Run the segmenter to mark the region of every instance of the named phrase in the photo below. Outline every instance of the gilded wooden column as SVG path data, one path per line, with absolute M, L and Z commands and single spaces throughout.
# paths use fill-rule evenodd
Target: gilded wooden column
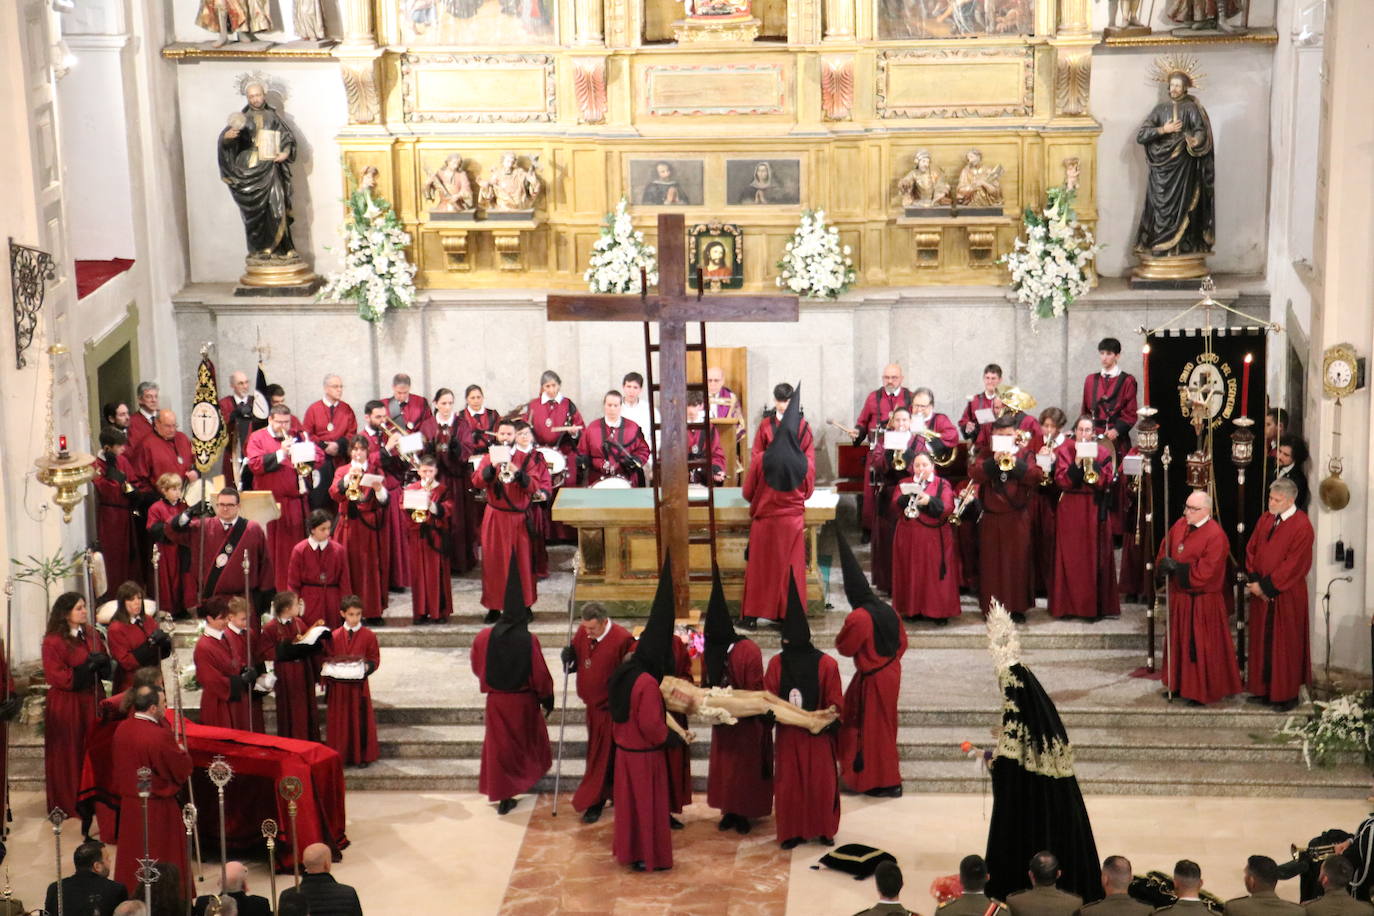
M 599 46 L 604 44 L 603 9 L 603 0 L 574 0 L 575 44 L 582 46 L 594 45 Z
M 824 41 L 852 41 L 855 36 L 855 0 L 825 0 L 824 11 L 825 18 L 824 27 Z
M 368 125 L 381 124 L 382 110 L 379 88 L 380 76 L 378 70 L 382 49 L 376 45 L 372 0 L 341 0 L 341 9 L 344 32 L 344 40 L 336 50 L 347 99 L 350 125 Z
M 359 45 L 375 47 L 375 39 L 372 0 L 341 0 L 340 4 L 344 31 L 344 46 Z
M 1090 4 L 1088 0 L 1060 0 L 1059 9 L 1059 19 L 1057 32 L 1061 36 L 1091 34 Z

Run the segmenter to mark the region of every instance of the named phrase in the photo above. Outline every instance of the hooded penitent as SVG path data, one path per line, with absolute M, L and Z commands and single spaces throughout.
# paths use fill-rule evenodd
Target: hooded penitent
M 779 692 L 781 698 L 808 710 L 817 710 L 820 698 L 819 663 L 823 653 L 812 645 L 806 613 L 793 578 L 788 575 L 789 589 L 787 609 L 781 630 L 782 647 Z
M 629 721 L 631 696 L 636 681 L 641 673 L 648 673 L 658 681 L 675 670 L 672 641 L 675 621 L 675 603 L 668 555 L 665 556 L 658 585 L 649 616 L 632 655 L 623 662 L 612 675 L 609 683 L 610 707 L 613 720 L 623 723 Z
M 775 431 L 773 438 L 762 457 L 764 479 L 772 489 L 781 492 L 790 492 L 797 489 L 805 479 L 808 471 L 808 461 L 800 443 L 800 382 L 795 389 L 782 418 Z
M 488 641 L 485 675 L 488 685 L 494 689 L 504 691 L 516 691 L 524 689 L 528 685 L 531 672 L 531 637 L 527 626 L 530 614 L 524 603 L 522 586 L 516 554 L 513 550 L 509 562 L 502 614 L 493 627 Z
M 704 623 L 704 687 L 722 686 L 730 647 L 736 642 L 744 638 L 735 632 L 726 600 L 718 568 L 713 570 L 713 583 Z
M 837 532 L 844 586 L 846 597 L 852 608 L 856 610 L 862 609 L 871 616 L 875 651 L 883 657 L 890 658 L 895 655 L 900 646 L 900 631 L 902 624 L 895 610 L 877 596 L 842 533 Z

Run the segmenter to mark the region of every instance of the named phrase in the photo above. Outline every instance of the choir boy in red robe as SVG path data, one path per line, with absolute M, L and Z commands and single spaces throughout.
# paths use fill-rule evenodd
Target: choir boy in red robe
M 1109 512 L 1110 495 L 1113 488 L 1114 466 L 1110 448 L 1097 442 L 1090 416 L 1084 415 L 1075 423 L 1073 439 L 1060 445 L 1056 451 L 1055 481 L 1062 494 L 1056 513 L 1056 558 L 1050 585 L 1048 609 L 1053 616 L 1081 618 L 1091 622 L 1121 615 Z M 1076 453 L 1080 444 L 1090 447 L 1096 455 L 1092 458 L 1079 458 Z
M 298 595 L 304 607 L 302 618 L 309 627 L 322 622 L 332 630 L 342 623 L 338 609 L 343 597 L 357 592 L 352 580 L 348 549 L 341 543 L 331 540 L 332 516 L 323 510 L 313 510 L 308 518 L 309 536 L 295 545 L 290 556 L 287 580 L 288 590 Z
M 578 696 L 584 704 L 588 734 L 586 762 L 583 777 L 572 799 L 573 808 L 581 814 L 584 823 L 595 823 L 600 817 L 609 795 L 612 749 L 609 698 L 609 681 L 612 674 L 633 648 L 634 639 L 626 628 L 609 619 L 606 609 L 597 602 L 588 602 L 582 606 L 580 624 L 570 645 L 563 648 L 561 657 L 565 672 L 576 675 Z
M 174 411 L 164 409 L 158 411 L 153 434 L 146 436 L 141 440 L 133 463 L 136 473 L 135 485 L 147 500 L 156 499 L 156 482 L 163 473 L 174 473 L 188 481 L 194 481 L 200 477 L 195 467 L 189 438 L 177 429 L 177 419 Z
M 483 583 L 481 604 L 489 610 L 485 623 L 492 624 L 499 618 L 509 573 L 517 572 L 521 580 L 526 607 L 532 607 L 538 597 L 531 553 L 528 515 L 537 498 L 548 499 L 550 487 L 547 464 L 539 453 L 531 448 L 512 446 L 509 466 L 494 466 L 489 455 L 485 456 L 472 475 L 472 485 L 485 490 L 487 507 L 481 537 L 483 548 Z M 522 421 L 502 421 L 498 426 L 498 435 L 504 441 L 518 429 L 525 431 L 530 427 Z M 514 567 L 488 560 L 510 555 L 513 549 L 518 559 Z M 504 473 L 512 477 L 508 482 L 502 479 Z
M 553 765 L 546 720 L 554 708 L 554 686 L 537 637 L 529 632 L 527 624 L 531 616 L 524 603 L 518 580 L 508 574 L 506 595 L 501 616 L 495 625 L 478 633 L 470 653 L 471 665 L 485 699 L 485 730 L 479 774 L 479 790 L 497 805 L 498 815 L 505 815 L 516 807 L 516 796 L 530 791 Z M 513 568 L 517 557 L 510 555 L 508 561 Z
M 99 704 L 105 693 L 100 680 L 108 675 L 111 661 L 94 628 L 89 625 L 86 601 L 80 593 L 66 592 L 54 602 L 48 621 L 41 651 L 44 680 L 48 686 L 44 723 L 44 761 L 47 795 L 47 811 L 59 806 L 64 812 L 75 812 L 84 755 L 89 734 L 96 721 Z
M 791 849 L 813 837 L 822 846 L 831 846 L 841 820 L 836 727 L 839 720 L 830 728 L 815 736 L 803 727 L 777 724 L 775 737 L 774 806 L 777 837 L 783 849 Z M 781 631 L 782 651 L 770 659 L 764 676 L 764 689 L 806 710 L 839 708 L 843 701 L 838 663 L 813 645 L 804 609 L 794 583 L 788 585 L 788 611 Z
M 326 744 L 340 753 L 345 765 L 354 765 L 365 768 L 379 756 L 375 719 L 368 680 L 380 665 L 380 649 L 375 635 L 361 624 L 364 612 L 361 602 L 356 596 L 347 596 L 343 602 L 342 611 L 344 623 L 331 634 L 326 656 L 327 660 L 346 661 L 363 660 L 365 675 L 360 679 L 347 679 L 325 676 L 327 700 L 326 731 Z
M 613 672 L 609 687 L 614 753 L 613 799 L 615 808 L 613 853 L 617 861 L 638 871 L 669 869 L 673 866 L 670 818 L 669 775 L 663 749 L 670 736 L 666 708 L 659 686 L 664 675 L 673 669 L 674 602 L 668 562 L 665 558 L 650 614 L 632 655 Z
M 145 595 L 142 587 L 135 582 L 125 581 L 116 590 L 114 615 L 107 628 L 107 641 L 115 666 L 111 689 L 113 693 L 120 693 L 127 689 L 133 674 L 140 667 L 157 665 L 172 653 L 171 637 L 160 628 L 152 613 L 145 613 Z
M 774 402 L 774 409 L 766 414 L 760 423 L 751 447 L 751 460 L 764 453 L 773 440 L 776 430 L 783 421 L 789 405 L 794 398 L 794 389 L 791 384 L 785 382 L 775 385 L 773 390 Z M 814 466 L 814 436 L 809 424 L 799 412 L 797 426 L 797 439 L 800 447 L 806 454 L 810 463 Z
M 716 725 L 712 728 L 707 789 L 707 803 L 723 813 L 717 829 L 724 831 L 733 828 L 741 835 L 750 833 L 752 820 L 767 817 L 772 810 L 773 790 L 773 740 L 771 720 L 761 715 L 739 719 L 734 725 Z M 757 644 L 734 630 L 719 575 L 716 569 L 704 623 L 705 645 L 702 686 L 751 690 L 765 690 L 762 657 Z
M 430 455 L 420 459 L 420 479 L 402 489 L 403 494 L 424 494 L 425 509 L 407 509 L 404 514 L 408 563 L 411 573 L 414 623 L 445 622 L 452 612 L 451 572 L 445 542 L 449 521 L 447 510 L 446 488 L 436 480 L 438 470 L 436 459 Z
M 247 452 L 256 487 L 271 492 L 279 507 L 280 516 L 267 524 L 267 536 L 275 574 L 275 589 L 290 590 L 288 579 L 292 550 L 306 532 L 306 496 L 316 469 L 323 460 L 323 453 L 317 444 L 313 445 L 313 461 L 298 466 L 292 457 L 292 447 L 298 440 L 289 433 L 292 419 L 290 409 L 285 405 L 277 405 L 270 409 L 268 427 L 250 435 Z
M 984 409 L 996 412 L 997 390 L 1002 385 L 1003 373 L 1001 366 L 992 362 L 984 367 L 982 376 L 983 382 L 983 390 L 976 394 L 968 397 L 966 406 L 959 422 L 960 431 L 966 440 L 975 440 L 982 427 L 989 425 L 980 422 L 977 416 L 977 412 Z
M 1010 414 L 998 418 L 992 429 L 987 450 L 970 463 L 970 476 L 979 486 L 979 498 L 984 510 L 979 522 L 980 602 L 985 615 L 994 597 L 1003 603 L 1015 623 L 1025 623 L 1025 612 L 1033 603 L 1031 584 L 1030 499 L 1044 474 L 1033 459 L 1039 445 L 1021 446 L 1015 442 L 1016 418 Z M 1010 448 L 1000 448 L 1000 436 L 1010 440 Z M 1009 470 L 1000 469 L 999 458 L 1010 462 Z
M 251 433 L 265 425 L 265 419 L 259 419 L 255 412 L 258 401 L 250 387 L 249 377 L 243 371 L 233 371 L 230 376 L 231 393 L 219 398 L 220 413 L 228 435 L 222 459 L 222 471 L 225 483 L 233 483 L 243 489 L 252 489 L 251 473 L 246 469 L 246 444 Z
M 114 775 L 122 812 L 118 832 L 115 880 L 125 885 L 133 896 L 142 893 L 143 887 L 135 876 L 139 859 L 146 855 L 159 862 L 175 865 L 182 876 L 188 868 L 186 843 L 181 807 L 176 797 L 189 778 L 193 768 L 190 754 L 178 745 L 172 728 L 164 719 L 165 699 L 160 687 L 145 686 L 135 690 L 132 701 L 132 713 L 115 731 L 112 750 Z M 146 801 L 140 797 L 138 772 L 142 767 L 151 770 L 150 794 Z
M 484 391 L 479 385 L 471 384 L 465 390 L 465 406 L 458 418 L 459 430 L 458 439 L 461 459 L 466 470 L 459 488 L 464 504 L 464 520 L 467 527 L 466 541 L 474 550 L 480 543 L 480 531 L 486 505 L 478 500 L 475 490 L 468 484 L 468 478 L 478 462 L 473 462 L 474 457 L 485 454 L 496 438 L 495 431 L 501 415 L 495 410 L 484 406 Z
M 405 560 L 403 536 L 404 531 L 399 502 L 399 492 L 402 486 L 416 476 L 413 466 L 399 451 L 401 436 L 386 425 L 387 415 L 385 403 L 380 400 L 372 400 L 365 405 L 360 433 L 367 443 L 369 465 L 380 468 L 388 497 L 380 500 L 384 522 L 379 530 L 383 548 L 380 554 L 383 585 L 388 591 L 402 591 L 409 578 L 403 570 L 393 572 L 396 566 L 404 567 Z M 367 604 L 367 614 L 380 614 L 383 605 Z
M 1138 381 L 1118 365 L 1121 349 L 1121 342 L 1112 336 L 1098 342 L 1098 353 L 1102 371 L 1085 376 L 1081 412 L 1092 418 L 1096 434 L 1111 448 L 1113 464 L 1129 450 L 1131 444 L 1129 432 L 1137 421 L 1138 401 Z M 1125 524 L 1124 507 L 1126 502 L 1125 493 L 1121 490 L 1127 482 L 1118 474 L 1112 493 L 1111 519 L 1113 535 L 1122 535 Z
M 620 392 L 612 390 L 603 397 L 603 416 L 587 426 L 578 442 L 579 478 L 591 486 L 608 477 L 619 477 L 629 481 L 632 486 L 644 486 L 644 468 L 650 457 L 649 446 L 638 424 L 621 416 L 622 397 Z
M 846 595 L 852 609 L 836 637 L 835 647 L 841 655 L 854 658 L 856 672 L 845 693 L 839 744 L 843 782 L 850 790 L 878 797 L 901 797 L 902 789 L 897 749 L 897 704 L 901 681 L 901 660 L 907 648 L 906 630 L 894 609 L 876 596 L 842 533 L 838 537 Z
M 893 363 L 884 367 L 882 374 L 882 387 L 869 393 L 856 420 L 853 440 L 855 444 L 866 442 L 872 433 L 876 442 L 873 448 L 882 448 L 876 440 L 881 438 L 882 431 L 889 428 L 891 414 L 896 407 L 911 408 L 912 392 L 902 385 L 903 375 L 899 364 Z M 871 534 L 877 512 L 877 504 L 879 496 L 870 479 L 865 481 L 865 487 L 861 502 L 861 527 L 866 535 Z
M 222 596 L 214 596 L 202 603 L 200 611 L 206 626 L 195 646 L 193 656 L 197 680 L 202 688 L 198 721 L 203 725 L 248 730 L 249 707 L 247 697 L 259 673 L 248 664 L 229 634 L 229 600 Z
M 894 488 L 890 514 L 897 519 L 892 548 L 892 604 L 899 615 L 907 619 L 933 619 L 938 627 L 961 614 L 959 598 L 959 560 L 954 530 L 948 523 L 956 496 L 949 483 L 935 475 L 933 463 L 928 453 L 920 453 L 911 458 L 911 473 Z M 904 496 L 901 491 L 901 484 L 914 485 L 915 492 Z
M 769 434 L 769 444 L 762 456 L 751 462 L 743 489 L 744 498 L 750 503 L 750 547 L 747 558 L 741 612 L 741 625 L 749 630 L 757 627 L 757 619 L 782 620 L 786 609 L 787 581 L 795 582 L 799 592 L 806 588 L 806 544 L 804 518 L 804 504 L 814 491 L 814 457 L 800 437 L 800 394 L 784 383 L 788 397 L 784 416 L 775 433 Z
M 183 487 L 181 478 L 173 474 L 163 474 L 156 483 L 161 497 L 147 509 L 147 532 L 158 557 L 156 595 L 159 607 L 177 618 L 185 617 L 189 608 L 196 604 L 194 579 L 191 575 L 191 558 L 189 550 L 174 534 L 172 522 L 189 508 L 182 498 Z
M 1253 700 L 1269 704 L 1282 712 L 1296 707 L 1299 688 L 1311 680 L 1306 577 L 1312 563 L 1314 532 L 1307 515 L 1294 504 L 1299 490 L 1291 480 L 1278 479 L 1269 486 L 1268 512 L 1261 516 L 1247 544 L 1246 561 L 1250 643 L 1247 691 Z
M 144 438 L 154 433 L 154 426 L 159 408 L 160 393 L 157 383 L 150 381 L 141 381 L 137 387 L 137 410 L 130 418 L 127 432 L 131 455 L 131 460 L 137 459 L 137 454 Z
M 1224 596 L 1229 541 L 1220 524 L 1211 517 L 1212 501 L 1206 490 L 1193 490 L 1185 500 L 1184 516 L 1172 525 L 1157 554 L 1156 570 L 1168 579 L 1170 624 L 1164 675 L 1173 692 L 1194 706 L 1208 704 L 1242 691 Z
M 267 659 L 272 661 L 275 684 L 277 734 L 283 737 L 314 741 L 320 740 L 316 693 L 320 662 L 329 638 L 329 631 L 320 622 L 306 623 L 301 616 L 301 603 L 294 592 L 280 592 L 273 598 L 272 619 L 263 626 L 261 637 Z M 305 641 L 315 628 L 325 629 L 310 642 Z
M 694 466 L 689 468 L 689 483 L 702 486 L 706 486 L 708 474 L 714 481 L 717 487 L 725 483 L 725 461 L 719 435 L 714 426 L 710 426 L 705 438 L 700 430 L 689 426 L 688 435 L 688 460 L 709 460 L 706 466 Z M 687 396 L 687 412 L 689 424 L 700 422 L 705 414 L 705 398 L 701 391 L 690 391 Z M 709 441 L 709 450 L 704 446 Z
M 302 427 L 309 438 L 319 444 L 324 454 L 324 460 L 319 467 L 320 483 L 310 491 L 309 506 L 314 509 L 331 508 L 332 500 L 329 492 L 336 470 L 349 461 L 350 440 L 358 433 L 358 421 L 353 409 L 343 401 L 343 382 L 339 375 L 330 372 L 323 380 L 323 398 L 308 406 L 301 420 Z
M 248 688 L 243 702 L 246 710 L 247 722 L 242 727 L 252 732 L 266 733 L 266 722 L 264 708 L 265 697 L 270 691 L 270 686 L 260 683 L 258 678 L 266 672 L 272 648 L 268 640 L 263 639 L 260 631 L 261 623 L 253 620 L 253 633 L 249 633 L 251 615 L 246 600 L 241 596 L 230 597 L 225 638 L 235 656 L 245 660 L 253 676 L 246 681 Z
M 265 605 L 273 591 L 272 563 L 264 531 L 256 522 L 240 517 L 240 494 L 234 487 L 226 486 L 214 498 L 214 518 L 192 518 L 189 511 L 176 516 L 171 524 L 175 539 L 190 553 L 190 571 L 196 582 L 197 602 L 202 603 L 209 596 L 241 596 L 245 593 L 244 556 L 249 558 L 248 585 L 257 606 Z
M 1068 421 L 1063 411 L 1057 407 L 1048 407 L 1038 417 L 1042 431 L 1042 443 L 1035 460 L 1045 474 L 1031 499 L 1032 573 L 1035 579 L 1034 595 L 1048 597 L 1055 561 L 1056 512 L 1060 496 L 1060 490 L 1054 481 L 1055 449 L 1072 437 L 1065 428 Z
M 561 392 L 561 377 L 551 369 L 540 374 L 540 395 L 528 402 L 526 413 L 537 447 L 556 449 L 563 454 L 566 462 L 567 474 L 564 485 L 577 486 L 582 484 L 577 472 L 578 441 L 586 424 L 576 405 Z M 564 524 L 552 522 L 550 513 L 552 504 L 557 494 L 552 492 L 546 505 L 539 507 L 538 511 L 544 515 L 544 526 L 552 540 L 576 540 L 576 530 Z
M 436 460 L 438 483 L 443 486 L 444 496 L 445 538 L 446 552 L 451 572 L 464 573 L 476 564 L 475 543 L 468 540 L 468 528 L 464 514 L 467 504 L 463 497 L 472 468 L 463 456 L 460 443 L 462 432 L 454 406 L 455 399 L 452 390 L 442 387 L 434 396 L 434 415 L 424 423 L 422 429 L 426 442 L 427 453 Z
M 127 455 L 127 438 L 124 432 L 113 427 L 104 427 L 99 434 L 101 452 L 95 463 L 96 531 L 100 551 L 104 559 L 109 590 L 100 599 L 108 600 L 119 583 L 142 578 L 141 543 L 139 520 L 135 515 L 138 499 L 133 482 L 138 475 Z

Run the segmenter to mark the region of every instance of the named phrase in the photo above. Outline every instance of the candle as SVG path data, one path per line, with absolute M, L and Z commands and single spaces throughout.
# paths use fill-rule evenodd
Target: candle
M 64 436 L 59 436 L 59 453 L 65 454 L 68 450 L 67 437 L 63 435 Z
M 1246 353 L 1244 360 L 1241 413 L 1242 416 L 1248 416 L 1248 394 L 1250 382 L 1250 370 L 1253 359 L 1253 354 Z
M 1142 398 L 1144 406 L 1149 406 L 1149 380 L 1148 376 L 1149 366 L 1149 355 L 1151 351 L 1151 346 L 1147 343 L 1142 347 L 1142 379 L 1141 383 L 1142 393 Z

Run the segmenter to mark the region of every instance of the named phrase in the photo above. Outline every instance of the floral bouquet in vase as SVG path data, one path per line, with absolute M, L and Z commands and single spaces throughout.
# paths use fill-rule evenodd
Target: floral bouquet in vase
M 1091 266 L 1101 245 L 1096 244 L 1091 233 L 1077 222 L 1073 206 L 1076 190 L 1066 187 L 1055 187 L 1048 190 L 1046 206 L 1041 214 L 1027 208 L 1025 212 L 1026 234 L 1015 241 L 1013 251 L 1000 259 L 1010 270 L 1012 287 L 1019 301 L 1029 307 L 1033 324 L 1042 318 L 1063 316 L 1070 304 L 1090 289 L 1092 278 Z
M 388 310 L 411 307 L 415 301 L 415 266 L 408 261 L 405 251 L 411 240 L 389 203 L 374 193 L 375 170 L 369 169 L 365 172 L 362 186 L 352 193 L 347 203 L 347 216 L 342 229 L 346 250 L 342 272 L 330 276 L 317 298 L 323 300 L 351 301 L 357 306 L 359 317 L 372 322 L 380 321 Z
M 646 291 L 641 289 L 641 276 L 650 286 L 658 283 L 658 275 L 655 249 L 647 244 L 642 231 L 634 229 L 626 198 L 622 197 L 613 213 L 607 215 L 600 236 L 593 246 L 589 266 L 583 275 L 592 292 L 619 294 Z
M 826 225 L 824 211 L 805 210 L 791 240 L 786 244 L 784 256 L 776 265 L 780 272 L 776 280 L 776 285 L 810 299 L 833 299 L 850 289 L 856 280 L 850 246 L 840 244 L 838 227 Z

